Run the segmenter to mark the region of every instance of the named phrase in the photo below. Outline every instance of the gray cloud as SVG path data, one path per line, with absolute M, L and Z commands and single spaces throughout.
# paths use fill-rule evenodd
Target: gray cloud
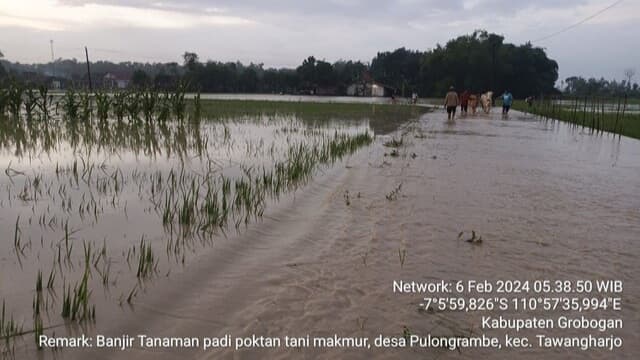
M 305 56 L 312 55 L 332 61 L 344 58 L 368 61 L 378 52 L 403 46 L 415 49 L 429 49 L 454 37 L 482 28 L 504 35 L 508 42 L 522 43 L 554 32 L 610 4 L 610 0 L 543 0 L 535 1 L 513 0 L 351 0 L 308 1 L 284 0 L 222 0 L 216 1 L 194 0 L 60 0 L 59 4 L 80 9 L 101 5 L 148 11 L 164 11 L 163 20 L 171 20 L 173 13 L 182 21 L 177 25 L 150 28 L 148 23 L 138 26 L 133 15 L 124 23 L 112 19 L 48 30 L 47 23 L 39 28 L 25 20 L 8 17 L 0 4 L 0 30 L 3 34 L 0 44 L 6 58 L 24 61 L 47 61 L 48 38 L 54 38 L 60 56 L 69 56 L 86 43 L 96 49 L 95 56 L 115 60 L 138 60 L 179 61 L 179 55 L 186 50 L 197 51 L 202 59 L 231 60 L 262 62 L 269 66 L 296 66 Z M 545 47 L 551 57 L 559 61 L 561 77 L 573 75 L 600 76 L 622 78 L 622 68 L 633 66 L 639 68 L 640 50 L 632 46 L 640 31 L 629 25 L 640 20 L 639 2 L 625 1 L 614 9 L 577 28 L 536 45 Z M 250 25 L 223 25 L 206 17 L 219 16 L 250 21 Z M 33 20 L 42 22 L 54 20 L 47 18 Z M 598 44 L 599 51 L 593 52 L 594 44 Z M 64 18 L 55 25 L 64 23 Z

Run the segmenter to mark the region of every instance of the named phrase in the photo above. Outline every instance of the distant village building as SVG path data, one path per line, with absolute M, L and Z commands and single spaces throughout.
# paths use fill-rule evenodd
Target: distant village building
M 131 79 L 131 74 L 120 72 L 107 72 L 102 79 L 102 84 L 104 88 L 113 89 L 124 89 L 128 87 L 130 83 Z
M 63 77 L 51 76 L 47 76 L 47 80 L 46 80 L 48 88 L 54 90 L 61 90 L 66 88 L 68 79 L 67 79 Z
M 377 97 L 381 97 L 392 96 L 394 88 L 376 82 L 370 81 L 372 82 L 366 82 L 356 83 L 352 84 L 347 87 L 347 95 L 350 96 Z

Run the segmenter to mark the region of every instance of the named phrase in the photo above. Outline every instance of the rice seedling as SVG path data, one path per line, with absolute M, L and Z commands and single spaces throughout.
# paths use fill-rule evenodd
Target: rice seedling
M 41 344 L 39 340 L 40 336 L 44 333 L 44 327 L 42 319 L 40 315 L 36 315 L 35 317 L 34 315 L 34 326 L 33 330 L 35 343 L 38 350 L 41 350 L 42 348 Z
M 88 288 L 88 284 L 89 274 L 87 270 L 85 270 L 82 280 L 75 285 L 72 293 L 70 285 L 63 289 L 63 299 L 61 316 L 65 319 L 69 319 L 73 321 L 81 322 L 87 320 L 95 320 L 95 306 L 90 306 L 89 303 L 91 292 Z
M 144 236 L 142 236 L 139 247 L 138 256 L 138 264 L 136 276 L 139 278 L 146 278 L 156 272 L 157 261 L 154 256 L 151 244 L 145 241 Z
M 9 98 L 8 89 L 0 88 L 0 117 L 4 116 L 8 105 Z
M 126 103 L 125 107 L 130 121 L 135 123 L 138 119 L 139 114 L 141 110 L 140 103 L 141 94 L 138 92 L 129 92 L 126 96 Z
M 198 91 L 195 96 L 193 102 L 193 111 L 192 120 L 193 122 L 197 122 L 200 120 L 201 116 L 201 106 L 202 108 L 201 101 L 201 96 L 199 91 Z
M 19 214 L 16 220 L 14 231 L 14 248 L 16 252 L 16 254 L 22 254 L 24 250 L 24 247 L 21 243 L 21 237 L 20 220 L 20 216 Z
M 404 265 L 406 260 L 406 249 L 402 248 L 398 250 L 399 259 L 400 263 L 402 269 Z
M 42 272 L 39 270 L 38 269 L 36 284 L 36 292 L 42 292 L 43 287 L 42 282 Z
M 14 119 L 18 119 L 20 116 L 20 112 L 22 107 L 23 99 L 23 95 L 25 91 L 24 87 L 20 84 L 14 81 L 10 85 L 8 89 L 8 105 L 10 112 Z
M 112 101 L 113 109 L 113 113 L 117 122 L 117 124 L 121 126 L 128 109 L 127 108 L 127 92 L 116 92 L 113 96 Z
M 13 314 L 9 317 L 7 313 L 5 300 L 3 299 L 2 305 L 2 309 L 0 315 L 0 340 L 4 340 L 4 349 L 0 347 L 0 354 L 4 355 L 5 353 L 9 352 L 9 353 L 13 352 L 12 341 L 15 337 L 20 335 L 24 332 L 22 326 L 17 323 L 14 319 Z
M 412 335 L 412 334 L 409 328 L 405 325 L 403 327 L 403 338 L 407 341 L 409 341 Z
M 138 285 L 136 284 L 129 293 L 126 300 L 128 304 L 132 304 L 134 298 L 137 294 L 137 287 Z
M 39 110 L 41 119 L 47 127 L 50 116 L 50 109 L 53 99 L 52 95 L 48 95 L 48 88 L 42 84 L 38 89 L 39 93 L 39 97 L 37 102 L 37 106 Z
M 170 98 L 171 105 L 173 114 L 178 121 L 182 121 L 184 119 L 184 115 L 186 108 L 185 94 L 186 92 L 186 85 L 182 82 L 178 84 L 178 85 L 176 90 Z
M 37 94 L 34 89 L 30 88 L 24 91 L 25 95 L 23 102 L 24 106 L 26 119 L 29 123 L 33 118 L 34 110 L 36 109 L 37 103 Z
M 112 99 L 110 95 L 102 92 L 96 92 L 95 94 L 96 112 L 98 119 L 102 121 L 102 122 L 106 121 L 109 115 L 110 107 L 112 103 Z
M 55 267 L 52 267 L 52 268 L 49 274 L 46 287 L 47 289 L 51 290 L 54 288 L 55 284 L 55 280 L 56 274 Z
M 79 92 L 80 113 L 80 117 L 85 123 L 90 121 L 93 113 L 93 109 L 92 104 L 91 97 L 89 93 L 81 92 L 80 94 Z
M 62 99 L 62 104 L 65 115 L 67 119 L 73 122 L 78 118 L 80 109 L 80 105 L 76 98 L 75 90 L 71 89 L 66 91 Z
M 402 183 L 400 183 L 400 184 L 390 192 L 387 194 L 385 196 L 388 201 L 392 201 L 397 200 L 398 197 L 400 193 L 402 187 Z
M 158 95 L 156 91 L 148 90 L 140 93 L 141 106 L 142 110 L 145 120 L 149 123 L 152 121 L 158 99 Z

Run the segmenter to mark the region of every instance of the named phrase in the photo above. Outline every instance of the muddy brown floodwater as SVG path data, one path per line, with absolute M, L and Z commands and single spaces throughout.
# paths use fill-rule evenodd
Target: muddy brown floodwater
M 245 231 L 218 240 L 181 271 L 153 284 L 137 295 L 134 305 L 115 308 L 94 325 L 79 329 L 60 329 L 57 333 L 97 333 L 114 336 L 144 334 L 157 337 L 268 336 L 331 336 L 376 338 L 379 334 L 396 338 L 407 334 L 445 336 L 503 335 L 505 330 L 482 329 L 482 316 L 537 317 L 580 316 L 579 312 L 507 311 L 419 311 L 423 295 L 393 293 L 393 281 L 526 280 L 622 280 L 622 311 L 602 310 L 589 313 L 596 318 L 622 318 L 625 326 L 612 330 L 524 330 L 518 333 L 536 343 L 535 334 L 543 333 L 552 336 L 620 336 L 624 342 L 620 350 L 541 349 L 536 346 L 526 349 L 401 349 L 254 349 L 240 350 L 130 349 L 126 351 L 98 349 L 43 351 L 33 355 L 41 358 L 88 359 L 206 359 L 371 358 L 398 359 L 425 358 L 498 359 L 637 358 L 640 353 L 640 288 L 637 280 L 640 249 L 640 140 L 593 135 L 557 122 L 547 122 L 513 111 L 506 120 L 497 113 L 457 119 L 454 125 L 445 123 L 445 114 L 439 109 L 405 125 L 393 135 L 377 137 L 373 144 L 314 177 L 312 181 L 267 209 L 262 220 L 250 224 Z M 464 230 L 463 238 L 474 231 L 484 239 L 481 244 L 470 244 L 457 237 Z M 404 142 L 396 151 L 382 145 L 393 137 Z

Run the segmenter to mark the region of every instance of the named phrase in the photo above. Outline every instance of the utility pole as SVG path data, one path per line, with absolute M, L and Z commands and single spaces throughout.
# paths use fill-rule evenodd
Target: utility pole
M 50 42 L 51 54 L 52 70 L 52 74 L 55 79 L 56 74 L 55 73 L 55 61 L 54 54 L 53 41 L 51 38 Z
M 89 89 L 92 93 L 92 83 L 90 69 L 90 65 L 89 60 L 87 47 L 85 46 L 86 61 L 87 65 L 87 69 L 89 84 Z

